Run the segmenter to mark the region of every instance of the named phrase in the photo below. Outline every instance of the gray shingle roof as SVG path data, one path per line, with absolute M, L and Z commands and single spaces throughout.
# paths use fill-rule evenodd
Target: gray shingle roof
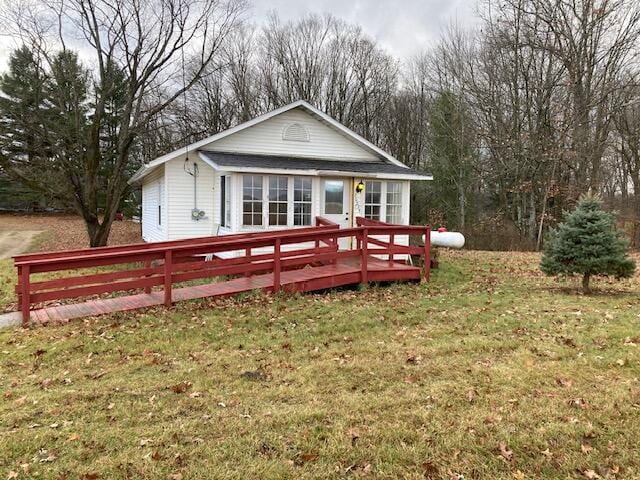
M 222 169 L 227 168 L 233 170 L 233 168 L 258 168 L 288 170 L 308 170 L 370 174 L 391 174 L 408 175 L 431 178 L 430 174 L 385 162 L 368 162 L 327 160 L 303 158 L 246 154 L 224 153 L 199 150 L 200 154 Z

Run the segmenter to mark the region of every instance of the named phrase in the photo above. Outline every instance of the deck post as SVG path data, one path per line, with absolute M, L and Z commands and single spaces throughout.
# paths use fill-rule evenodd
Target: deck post
M 145 268 L 150 268 L 152 264 L 151 260 L 145 260 L 144 264 Z M 150 286 L 146 286 L 145 288 L 144 286 L 144 293 L 149 294 L 151 293 L 151 288 Z M 149 275 L 145 275 L 145 278 L 151 276 Z
M 430 236 L 431 230 L 429 226 L 425 227 L 424 244 L 424 277 L 426 281 L 430 280 L 431 261 L 430 254 L 430 249 L 431 245 Z
M 273 292 L 276 293 L 280 290 L 281 282 L 281 261 L 280 257 L 281 245 L 281 238 L 276 238 L 274 248 L 274 256 L 273 279 Z
M 361 252 L 361 283 L 367 286 L 368 282 L 368 229 L 364 228 L 362 231 Z
M 22 316 L 22 327 L 26 329 L 29 325 L 30 317 L 30 269 L 29 265 L 19 266 L 19 274 L 21 285 L 20 299 Z
M 165 251 L 164 266 L 164 303 L 166 307 L 171 306 L 172 302 L 172 250 L 169 249 Z
M 395 238 L 395 234 L 393 233 L 391 233 L 389 237 L 389 246 L 390 250 L 388 258 L 389 262 L 393 262 L 394 260 L 394 255 L 393 250 Z
M 247 260 L 248 263 L 251 264 L 251 256 L 252 248 L 248 247 L 250 248 L 245 248 L 245 256 Z M 254 272 L 248 271 L 244 273 L 245 278 L 246 277 L 251 277 L 253 273 Z

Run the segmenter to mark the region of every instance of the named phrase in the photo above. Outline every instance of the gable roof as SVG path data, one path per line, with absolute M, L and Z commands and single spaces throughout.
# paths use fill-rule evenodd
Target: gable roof
M 318 117 L 332 127 L 344 135 L 358 145 L 381 157 L 390 163 L 402 167 L 407 168 L 404 164 L 386 152 L 365 139 L 326 114 L 303 100 L 297 101 L 276 109 L 199 141 L 166 154 L 142 166 L 129 180 L 130 184 L 137 182 L 143 178 L 157 167 L 179 156 L 202 148 L 209 144 L 266 121 L 285 112 L 298 108 L 302 108 L 312 115 Z

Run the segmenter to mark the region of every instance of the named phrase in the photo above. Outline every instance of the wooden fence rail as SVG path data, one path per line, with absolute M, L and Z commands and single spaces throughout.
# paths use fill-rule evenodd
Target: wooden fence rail
M 173 286 L 178 283 L 206 278 L 240 275 L 250 276 L 270 272 L 273 276 L 272 292 L 281 290 L 281 271 L 333 263 L 345 259 L 359 257 L 361 264 L 361 283 L 368 283 L 367 261 L 369 254 L 388 255 L 389 261 L 394 261 L 394 255 L 416 255 L 425 256 L 424 278 L 429 279 L 429 227 L 420 226 L 392 225 L 358 219 L 358 227 L 343 229 L 328 220 L 317 218 L 315 226 L 295 229 L 219 236 L 143 244 L 20 255 L 13 258 L 19 274 L 16 288 L 24 326 L 29 324 L 31 305 L 43 302 L 141 289 L 150 294 L 152 287 L 162 286 L 164 291 L 164 303 L 171 306 Z M 400 245 L 393 242 L 400 235 L 425 235 L 425 247 Z M 73 276 L 31 282 L 32 274 L 75 271 Z M 356 248 L 338 250 L 340 238 L 355 239 Z M 118 267 L 115 271 L 81 273 L 74 270 L 97 267 Z M 380 240 L 380 236 L 389 238 L 389 241 Z M 369 244 L 374 245 L 375 249 L 369 249 Z

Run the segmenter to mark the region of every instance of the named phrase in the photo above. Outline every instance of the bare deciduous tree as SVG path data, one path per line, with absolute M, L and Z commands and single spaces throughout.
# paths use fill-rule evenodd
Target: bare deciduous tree
M 63 106 L 69 104 L 87 111 L 71 124 L 64 141 L 74 145 L 75 158 L 69 158 L 69 149 L 52 149 L 54 160 L 47 165 L 65 179 L 65 184 L 53 191 L 47 174 L 15 157 L 4 162 L 5 167 L 27 179 L 32 186 L 53 193 L 62 201 L 74 207 L 86 222 L 91 246 L 101 246 L 106 244 L 114 217 L 129 189 L 127 182 L 137 141 L 154 119 L 170 106 L 203 77 L 244 9 L 244 4 L 238 0 L 56 0 L 47 4 L 37 3 L 23 4 L 6 12 L 7 28 L 17 28 L 16 35 L 37 52 L 52 69 L 56 58 L 52 51 L 78 49 L 89 66 L 87 73 L 89 77 L 87 101 L 83 103 L 69 97 L 70 92 L 62 87 L 65 83 L 55 82 L 58 88 L 53 97 Z M 112 127 L 113 138 L 107 144 L 103 140 L 106 119 L 115 123 Z M 109 112 L 109 102 L 118 95 L 117 110 Z M 51 138 L 48 143 L 60 143 L 60 138 Z M 110 167 L 106 176 L 104 170 L 107 160 Z

